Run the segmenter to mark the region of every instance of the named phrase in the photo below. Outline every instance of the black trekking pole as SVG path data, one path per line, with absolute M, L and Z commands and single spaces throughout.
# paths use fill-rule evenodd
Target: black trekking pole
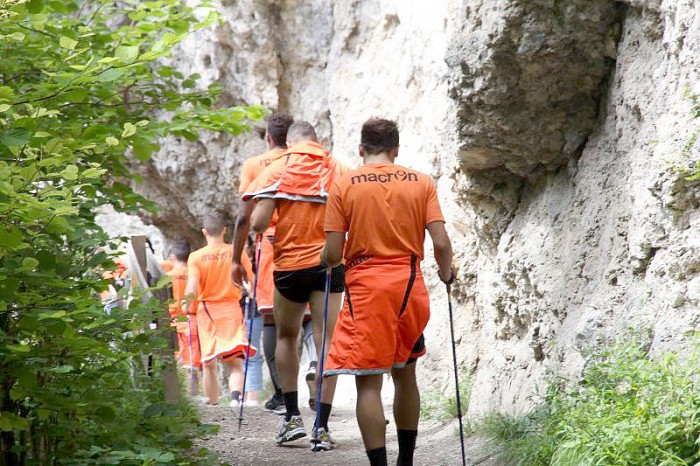
M 262 239 L 262 235 L 258 235 L 258 243 L 255 262 L 255 274 L 253 290 L 253 296 L 252 301 L 244 289 L 243 292 L 245 296 L 246 304 L 245 306 L 247 315 L 243 317 L 245 323 L 245 317 L 248 318 L 247 346 L 246 351 L 246 359 L 244 371 L 242 397 L 240 401 L 240 405 L 238 423 L 238 430 L 240 431 L 243 419 L 243 413 L 246 393 L 245 388 L 247 378 L 252 340 L 252 332 L 253 320 L 257 307 L 257 291 L 259 264 L 261 252 Z
M 313 434 L 313 444 L 312 450 L 315 454 L 318 450 L 317 448 L 318 442 L 318 433 L 320 421 L 321 405 L 321 401 L 325 355 L 327 320 L 332 268 L 327 268 L 326 273 L 324 296 L 323 329 L 321 351 L 319 357 L 317 373 L 317 391 L 316 412 L 316 416 Z
M 449 316 L 451 337 L 452 350 L 454 370 L 456 393 L 456 397 L 457 411 L 459 423 L 459 431 L 461 450 L 462 465 L 466 466 L 466 460 L 464 439 L 462 415 L 461 395 L 460 394 L 458 369 L 455 338 L 453 318 L 453 311 L 450 292 L 450 285 L 446 284 L 447 297 L 448 301 Z

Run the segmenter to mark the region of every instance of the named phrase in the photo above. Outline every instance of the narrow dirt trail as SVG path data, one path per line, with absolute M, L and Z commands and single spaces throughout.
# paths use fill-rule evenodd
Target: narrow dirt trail
M 219 455 L 221 459 L 234 466 L 280 465 L 363 465 L 368 464 L 353 408 L 342 406 L 334 410 L 329 423 L 330 429 L 338 447 L 330 452 L 313 453 L 310 449 L 308 437 L 301 439 L 286 446 L 277 446 L 273 438 L 280 416 L 265 411 L 262 407 L 246 408 L 244 415 L 246 422 L 238 432 L 237 411 L 225 404 L 213 407 L 199 403 L 198 407 L 203 422 L 220 425 L 219 434 L 197 441 L 196 448 L 204 447 Z M 414 462 L 415 466 L 452 466 L 460 464 L 460 445 L 456 430 L 457 423 L 442 424 L 432 421 L 421 421 Z M 477 440 L 468 438 L 467 443 L 467 463 L 473 465 L 494 466 L 494 461 L 479 451 Z M 387 429 L 387 445 L 389 464 L 395 464 L 398 451 L 395 427 L 392 422 Z M 305 426 L 309 434 L 314 421 L 314 413 L 308 407 L 301 407 Z M 391 419 L 391 407 L 387 407 L 386 418 Z

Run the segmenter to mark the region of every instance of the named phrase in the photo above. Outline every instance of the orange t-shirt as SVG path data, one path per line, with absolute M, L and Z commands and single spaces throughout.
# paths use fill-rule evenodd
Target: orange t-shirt
M 285 155 L 286 149 L 279 149 L 273 149 L 265 153 L 248 159 L 244 164 L 241 170 L 239 193 L 243 194 L 256 179 L 271 163 Z M 275 236 L 275 226 L 277 222 L 276 214 L 272 219 L 269 227 L 265 232 L 265 236 Z
M 174 318 L 181 314 L 181 308 L 180 304 L 184 296 L 188 278 L 188 270 L 187 265 L 177 265 L 173 264 L 173 266 L 167 274 L 172 277 L 172 288 L 174 303 L 170 304 L 169 309 L 170 315 Z M 194 299 L 190 304 L 188 310 L 189 314 L 195 314 L 197 306 Z
M 225 243 L 216 245 L 208 245 L 190 254 L 188 261 L 188 276 L 198 279 L 198 289 L 196 298 L 198 302 L 209 301 L 213 302 L 226 301 L 238 302 L 242 296 L 240 289 L 231 283 L 232 245 Z M 249 277 L 253 276 L 251 260 L 244 251 L 241 260 Z
M 328 232 L 349 232 L 344 255 L 347 264 L 351 265 L 354 260 L 366 257 L 394 258 L 415 255 L 422 259 L 424 254 L 423 248 L 426 226 L 435 221 L 445 222 L 438 202 L 436 189 L 431 178 L 426 175 L 399 165 L 386 163 L 365 165 L 343 176 L 335 182 L 331 188 L 327 205 L 324 229 Z
M 276 205 L 279 216 L 273 245 L 275 270 L 284 271 L 300 270 L 320 265 L 320 253 L 325 244 L 325 233 L 323 228 L 326 208 L 325 204 L 320 203 L 297 201 L 277 200 Z
M 263 170 L 275 160 L 279 158 L 285 153 L 285 149 L 273 149 L 265 153 L 248 159 L 247 158 L 241 170 L 239 190 L 240 194 L 244 193 L 250 185 L 263 171 Z

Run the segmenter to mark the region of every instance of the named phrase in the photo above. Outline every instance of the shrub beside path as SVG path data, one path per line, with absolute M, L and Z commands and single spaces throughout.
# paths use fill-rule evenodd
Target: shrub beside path
M 212 408 L 201 403 L 197 405 L 203 422 L 220 425 L 220 429 L 217 435 L 198 440 L 194 449 L 205 447 L 229 464 L 238 466 L 255 465 L 290 465 L 297 466 L 320 465 L 361 465 L 368 464 L 353 409 L 344 406 L 334 410 L 329 423 L 333 437 L 338 444 L 337 448 L 329 452 L 311 453 L 308 437 L 291 443 L 286 446 L 276 446 L 273 437 L 280 417 L 265 411 L 262 407 L 246 408 L 244 415 L 246 422 L 238 432 L 238 411 L 223 404 Z M 447 424 L 431 421 L 421 421 L 414 466 L 460 466 L 460 448 L 456 420 Z M 479 450 L 479 440 L 467 437 L 467 449 L 468 465 L 494 466 L 495 462 Z M 387 429 L 387 440 L 389 464 L 395 464 L 398 451 L 395 428 L 390 410 L 385 415 L 391 422 Z M 304 423 L 309 434 L 314 421 L 314 413 L 306 407 L 301 407 Z

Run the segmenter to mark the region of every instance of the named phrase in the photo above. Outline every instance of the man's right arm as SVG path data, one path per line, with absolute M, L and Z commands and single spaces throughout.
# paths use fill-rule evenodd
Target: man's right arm
M 188 278 L 182 300 L 180 303 L 182 314 L 192 314 L 192 302 L 195 298 L 198 292 L 199 282 L 200 276 L 199 271 L 193 261 L 189 260 L 188 263 Z
M 454 277 L 454 268 L 452 262 L 452 248 L 450 240 L 446 231 L 444 222 L 440 221 L 430 222 L 426 227 L 431 237 L 433 244 L 435 258 L 439 268 L 439 276 L 442 281 L 449 285 L 452 281 Z
M 239 208 L 236 216 L 233 239 L 233 250 L 231 274 L 231 279 L 235 286 L 242 286 L 244 279 L 248 278 L 245 269 L 242 264 L 241 260 L 242 254 L 250 228 L 250 217 L 253 206 L 253 201 L 244 201 L 241 199 L 239 203 Z

